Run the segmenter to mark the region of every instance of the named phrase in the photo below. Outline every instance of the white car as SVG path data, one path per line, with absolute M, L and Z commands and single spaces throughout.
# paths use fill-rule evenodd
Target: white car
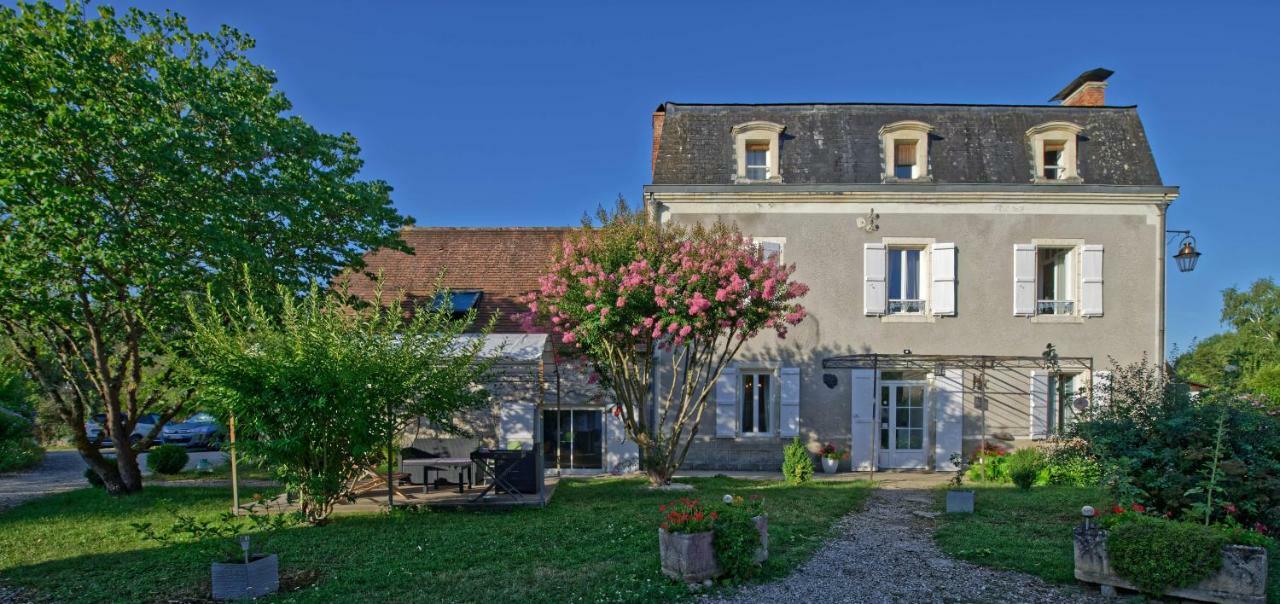
M 114 447 L 105 427 L 106 413 L 101 413 L 95 415 L 84 425 L 89 442 L 100 448 Z M 141 416 L 130 435 L 129 440 L 131 444 L 139 441 L 148 435 L 159 419 L 159 414 L 146 414 Z M 154 444 L 161 444 L 162 440 L 158 436 Z

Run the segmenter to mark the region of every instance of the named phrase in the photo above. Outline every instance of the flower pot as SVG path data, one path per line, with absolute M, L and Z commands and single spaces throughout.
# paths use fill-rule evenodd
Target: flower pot
M 1263 548 L 1229 544 L 1222 549 L 1222 566 L 1218 572 L 1197 584 L 1187 587 L 1167 590 L 1166 595 L 1190 600 L 1225 603 L 1265 604 L 1268 563 L 1267 550 Z M 1096 527 L 1077 526 L 1074 531 L 1074 575 L 1078 580 L 1103 586 L 1104 593 L 1117 587 L 1134 590 L 1138 589 L 1131 582 L 1120 576 L 1111 568 L 1107 551 L 1108 531 Z
M 275 554 L 254 556 L 248 563 L 212 563 L 212 597 L 218 600 L 229 600 L 250 599 L 276 593 L 279 585 L 278 559 Z
M 695 533 L 675 533 L 659 528 L 659 541 L 662 572 L 670 578 L 687 582 L 697 582 L 717 577 L 722 573 L 715 556 L 713 541 L 715 534 L 711 531 Z
M 756 563 L 764 563 L 768 558 L 768 545 L 769 541 L 768 532 L 768 515 L 760 515 L 753 518 L 760 535 L 761 546 L 757 551 L 755 559 Z
M 839 464 L 839 459 L 835 459 L 826 457 L 821 457 L 823 472 L 827 474 L 834 474 L 838 472 Z
M 973 513 L 974 509 L 974 491 L 970 490 L 948 490 L 946 498 L 946 513 Z

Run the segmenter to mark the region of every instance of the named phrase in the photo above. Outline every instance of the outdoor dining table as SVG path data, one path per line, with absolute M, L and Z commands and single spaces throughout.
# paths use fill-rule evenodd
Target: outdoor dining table
M 438 458 L 404 459 L 402 463 L 403 467 L 418 466 L 423 466 L 427 468 L 438 469 L 450 468 L 457 471 L 457 484 L 459 493 L 465 493 L 465 488 L 472 485 L 472 460 L 468 458 L 452 458 L 442 457 Z M 426 480 L 424 475 L 423 491 L 425 494 L 432 481 Z

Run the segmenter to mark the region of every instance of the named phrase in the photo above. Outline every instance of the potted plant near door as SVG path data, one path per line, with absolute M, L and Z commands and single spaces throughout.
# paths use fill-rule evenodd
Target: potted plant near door
M 838 472 L 839 465 L 840 461 L 848 457 L 848 450 L 840 449 L 831 444 L 825 444 L 820 452 L 823 470 L 825 474 L 834 474 Z
M 951 463 L 955 466 L 956 470 L 954 475 L 950 480 L 946 498 L 946 513 L 972 513 L 974 509 L 974 491 L 970 489 L 962 489 L 963 478 L 967 470 L 967 461 L 961 453 L 953 453 L 950 458 Z
M 157 531 L 148 523 L 135 523 L 131 526 L 146 539 L 165 544 L 184 542 L 196 543 L 211 559 L 212 598 L 216 600 L 252 599 L 278 592 L 279 583 L 279 567 L 277 555 L 265 553 L 263 549 L 275 532 L 299 522 L 298 513 L 268 513 L 266 506 L 255 495 L 255 502 L 246 507 L 243 516 L 230 511 L 224 512 L 214 521 L 204 521 L 190 515 L 175 513 L 174 524 L 164 531 Z

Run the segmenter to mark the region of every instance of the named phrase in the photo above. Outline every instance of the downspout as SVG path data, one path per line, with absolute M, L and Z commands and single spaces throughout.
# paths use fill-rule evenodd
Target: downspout
M 1157 314 L 1158 330 L 1155 354 L 1158 366 L 1163 369 L 1165 361 L 1166 315 L 1166 239 L 1167 209 L 1170 202 L 1166 194 L 1165 199 L 1158 207 L 1159 217 L 1159 228 L 1157 232 L 1157 269 L 1158 295 Z

